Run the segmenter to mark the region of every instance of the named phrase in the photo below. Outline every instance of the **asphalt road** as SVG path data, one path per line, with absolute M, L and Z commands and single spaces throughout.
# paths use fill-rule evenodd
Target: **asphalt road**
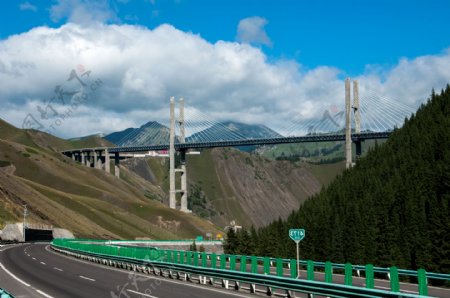
M 49 250 L 48 244 L 26 244 L 22 245 L 6 246 L 0 247 L 0 286 L 8 291 L 17 298 L 24 297 L 105 297 L 119 298 L 148 297 L 152 298 L 175 297 L 252 297 L 252 296 L 207 286 L 203 286 L 187 282 L 155 277 L 117 269 L 79 260 L 65 256 Z

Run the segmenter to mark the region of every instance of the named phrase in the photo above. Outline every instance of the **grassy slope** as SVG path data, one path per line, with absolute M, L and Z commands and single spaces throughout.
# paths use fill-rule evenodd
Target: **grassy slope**
M 68 228 L 80 236 L 86 237 L 129 238 L 140 237 L 169 238 L 192 237 L 209 231 L 218 232 L 216 227 L 191 215 L 187 215 L 178 211 L 169 209 L 162 204 L 144 197 L 146 192 L 156 193 L 160 192 L 155 186 L 124 169 L 122 173 L 125 179 L 120 180 L 99 170 L 85 167 L 50 149 L 66 149 L 76 145 L 40 132 L 20 130 L 0 121 L 0 160 L 13 165 L 0 168 L 1 173 L 0 186 L 0 226 L 9 221 L 21 220 L 22 204 L 27 203 L 31 221 L 46 223 Z M 103 146 L 105 143 L 98 143 L 94 140 L 83 140 L 82 147 L 95 146 Z M 178 230 L 170 223 L 179 222 Z M 158 220 L 157 216 L 162 216 L 162 222 Z

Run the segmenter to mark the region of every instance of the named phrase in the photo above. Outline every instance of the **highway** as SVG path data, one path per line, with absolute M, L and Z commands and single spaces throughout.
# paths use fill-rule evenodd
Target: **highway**
M 0 247 L 0 287 L 4 288 L 16 297 L 100 297 L 121 298 L 148 297 L 152 298 L 175 297 L 256 297 L 249 295 L 191 283 L 136 273 L 82 261 L 59 254 L 50 250 L 49 244 L 25 244 Z

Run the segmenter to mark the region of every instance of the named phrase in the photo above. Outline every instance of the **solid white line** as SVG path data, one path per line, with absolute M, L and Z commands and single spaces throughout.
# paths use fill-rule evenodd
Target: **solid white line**
M 30 284 L 27 283 L 20 279 L 12 273 L 7 269 L 6 269 L 2 263 L 0 263 L 0 267 L 8 274 L 16 280 L 23 284 L 24 285 L 28 287 L 30 287 Z
M 41 264 L 46 265 L 46 263 L 44 262 L 40 262 Z
M 61 269 L 56 267 L 52 268 L 58 271 L 64 271 Z
M 130 289 L 126 289 L 126 291 L 136 294 L 147 297 L 154 298 L 158 298 L 158 297 L 143 293 L 135 291 Z
M 86 277 L 80 275 L 79 277 L 83 279 L 89 280 L 95 282 L 95 279 L 90 278 Z
M 35 288 L 36 292 L 37 292 L 45 297 L 49 298 L 53 298 L 53 296 L 51 296 L 40 290 L 36 289 Z

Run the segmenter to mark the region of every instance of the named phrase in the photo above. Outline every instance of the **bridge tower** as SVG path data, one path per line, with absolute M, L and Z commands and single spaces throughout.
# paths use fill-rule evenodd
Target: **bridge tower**
M 353 81 L 353 109 L 355 121 L 355 133 L 357 134 L 361 133 L 361 119 L 359 105 L 359 94 L 358 81 Z M 356 157 L 357 161 L 360 157 L 362 152 L 361 142 L 360 139 L 355 141 L 356 155 Z
M 351 111 L 350 104 L 351 96 L 350 91 L 351 87 L 350 80 L 348 77 L 345 81 L 345 142 L 346 164 L 346 168 L 350 168 L 352 165 L 352 150 L 351 127 Z
M 176 168 L 175 161 L 175 156 L 176 152 L 175 147 L 175 101 L 173 96 L 170 100 L 170 129 L 169 152 L 169 164 L 170 162 L 169 171 L 170 188 L 169 197 L 169 207 L 176 210 L 176 194 L 181 192 L 181 203 L 180 210 L 184 212 L 190 212 L 187 206 L 187 185 L 186 162 L 186 150 L 181 148 L 180 153 L 180 168 Z M 181 98 L 179 102 L 179 112 L 178 123 L 180 127 L 180 142 L 183 143 L 185 142 L 185 130 L 184 107 L 184 100 Z M 176 188 L 176 173 L 180 173 L 181 187 L 178 191 Z
M 359 104 L 359 94 L 358 81 L 353 81 L 353 105 L 351 105 L 351 83 L 349 77 L 345 81 L 345 116 L 346 114 L 345 123 L 345 142 L 346 164 L 346 168 L 350 168 L 353 164 L 352 159 L 352 137 L 351 114 L 351 110 L 353 109 L 355 124 L 355 128 L 354 133 L 357 134 L 361 133 L 361 120 Z M 356 159 L 360 158 L 362 151 L 361 144 L 361 140 L 355 140 L 356 155 Z

